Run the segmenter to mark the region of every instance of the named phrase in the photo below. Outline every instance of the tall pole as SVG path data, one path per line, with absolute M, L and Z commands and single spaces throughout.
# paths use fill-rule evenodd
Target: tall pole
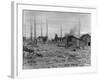
M 48 21 L 46 16 L 46 37 L 48 37 Z
M 24 23 L 25 33 L 25 40 L 27 36 L 26 33 L 26 25 Z
M 43 36 L 42 31 L 42 23 L 41 26 L 41 38 Z
M 80 17 L 79 19 L 79 28 L 78 26 L 79 31 L 78 29 L 79 33 L 78 32 L 79 35 L 79 40 L 80 38 L 80 28 L 81 26 L 80 21 Z M 79 41 L 79 49 L 80 47 L 80 39 Z
M 79 39 L 80 37 L 80 28 L 81 26 L 80 21 L 80 17 L 79 19 L 79 31 L 78 35 L 79 33 Z
M 26 36 L 27 38 L 26 33 L 26 25 L 24 20 L 23 22 L 23 28 L 24 28 L 23 32 L 23 36 L 26 41 Z M 23 15 L 23 21 L 25 16 L 26 15 Z
M 36 16 L 34 16 L 34 41 L 36 38 Z
M 42 16 L 41 19 L 41 38 L 43 36 L 42 31 Z
M 62 24 L 60 27 L 60 35 L 62 38 Z
M 32 31 L 33 33 L 32 29 L 33 31 L 32 24 L 32 20 L 30 15 L 30 37 L 32 42 L 32 33 L 33 35 Z

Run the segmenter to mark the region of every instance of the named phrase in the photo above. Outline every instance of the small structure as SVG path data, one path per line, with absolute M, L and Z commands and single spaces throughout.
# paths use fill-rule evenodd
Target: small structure
M 80 39 L 75 37 L 76 36 L 70 35 L 67 37 L 67 47 L 69 47 L 73 48 L 71 47 L 75 48 L 79 48 L 80 46 Z
M 79 38 L 85 42 L 85 46 L 90 46 L 91 44 L 91 36 L 89 34 L 85 34 L 83 35 Z
M 84 49 L 86 47 L 90 46 L 91 40 L 91 38 L 89 34 L 85 34 L 83 35 L 79 38 L 76 37 L 72 35 L 69 35 L 67 38 L 67 42 L 66 46 L 68 47 L 75 48 L 80 48 Z
M 40 42 L 47 42 L 48 38 L 47 36 L 40 36 L 36 39 Z

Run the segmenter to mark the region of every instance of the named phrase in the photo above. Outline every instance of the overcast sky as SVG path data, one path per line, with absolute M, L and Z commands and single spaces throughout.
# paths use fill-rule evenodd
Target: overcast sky
M 90 22 L 90 14 L 86 14 L 85 12 L 85 14 L 79 13 L 73 13 L 69 12 L 71 13 L 65 12 L 57 12 L 41 11 L 34 11 L 24 10 L 23 13 L 23 35 L 29 37 L 30 37 L 30 21 L 32 22 L 33 30 L 33 38 L 34 36 L 34 17 L 35 15 L 36 23 L 37 32 L 36 30 L 37 34 L 37 36 L 40 36 L 41 34 L 41 25 L 43 30 L 42 33 L 43 31 L 43 36 L 47 35 L 46 34 L 46 21 L 47 19 L 48 27 L 48 37 L 50 38 L 54 38 L 55 34 L 57 33 L 59 37 L 60 35 L 60 29 L 62 26 L 62 34 L 64 37 L 64 34 L 69 33 L 71 29 L 74 29 L 76 34 L 78 34 L 80 28 L 80 32 L 81 34 L 86 33 L 90 33 L 90 25 L 91 27 Z

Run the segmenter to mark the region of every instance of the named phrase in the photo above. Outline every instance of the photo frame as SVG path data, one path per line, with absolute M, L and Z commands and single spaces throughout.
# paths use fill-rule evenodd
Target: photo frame
M 11 29 L 12 33 L 12 50 L 11 59 L 12 57 L 11 62 L 11 76 L 14 78 L 33 77 L 46 76 L 63 75 L 77 73 L 96 72 L 96 54 L 94 49 L 95 49 L 94 47 L 95 43 L 93 43 L 94 38 L 92 37 L 93 35 L 93 30 L 95 25 L 96 27 L 96 8 L 86 7 L 82 7 L 66 6 L 62 6 L 50 5 L 46 5 L 34 4 L 28 3 L 12 2 L 11 7 L 12 10 L 11 11 L 12 18 L 11 19 L 12 31 Z M 90 18 L 89 16 L 90 22 L 89 24 L 91 28 L 90 33 L 91 31 L 91 46 L 90 53 L 91 51 L 90 59 L 91 63 L 90 66 L 86 66 L 72 67 L 74 66 L 70 67 L 61 67 L 55 68 L 57 67 L 52 68 L 52 66 L 49 70 L 48 68 L 42 69 L 37 69 L 38 65 L 37 64 L 36 69 L 30 69 L 28 68 L 27 70 L 23 69 L 23 47 L 24 49 L 23 44 L 24 44 L 23 41 L 23 28 L 24 30 L 23 26 L 24 20 L 23 18 L 24 12 L 26 9 L 26 15 L 28 10 L 31 12 L 28 12 L 34 14 L 34 12 L 37 14 L 41 15 L 41 14 L 45 14 L 47 17 L 47 13 L 48 15 L 50 11 L 51 12 L 55 12 L 57 13 L 56 15 L 56 19 L 54 16 L 53 17 L 52 19 L 49 18 L 48 20 L 50 21 L 50 20 L 55 20 L 56 23 L 57 20 L 59 20 L 57 15 L 61 16 L 63 15 L 65 15 L 64 18 L 67 14 L 68 16 L 66 17 L 70 16 L 70 14 L 71 13 L 75 13 L 75 15 L 71 15 L 71 16 L 77 17 L 76 16 L 76 15 L 83 14 L 89 14 Z M 69 17 L 66 21 L 70 19 L 72 17 Z M 28 36 L 28 31 L 27 31 L 26 35 Z M 62 19 L 62 22 L 64 22 L 65 18 L 64 20 Z M 77 20 L 72 19 L 71 22 L 72 20 L 76 21 Z M 27 21 L 25 24 L 28 25 Z M 48 35 L 50 35 L 51 30 Z M 37 11 L 41 11 L 40 12 L 36 12 Z M 52 29 L 54 30 L 54 26 Z M 56 14 L 55 13 L 54 13 L 52 15 Z M 44 19 L 43 17 L 42 22 Z M 63 17 L 59 18 L 61 19 Z M 51 21 L 52 22 L 54 22 L 55 21 Z M 29 34 L 31 34 L 30 31 Z M 51 35 L 50 39 L 52 37 Z M 32 65 L 34 65 L 33 62 Z M 84 21 L 83 18 L 82 20 Z M 82 23 L 85 24 L 87 23 Z M 38 30 L 37 33 L 38 35 Z M 41 56 L 43 55 L 38 55 Z M 41 60 L 40 57 L 39 59 Z M 33 13 L 32 11 L 34 11 Z M 38 13 L 42 13 L 40 14 Z M 50 15 L 52 14 L 51 13 L 50 14 Z M 51 18 L 52 16 L 50 16 Z M 27 20 L 26 18 L 25 20 Z M 28 28 L 26 29 L 28 30 Z M 76 48 L 75 50 L 77 50 Z M 44 60 L 46 60 L 45 58 Z M 86 19 L 87 21 L 87 18 Z M 50 24 L 49 25 L 50 27 Z M 31 29 L 30 30 L 31 32 Z

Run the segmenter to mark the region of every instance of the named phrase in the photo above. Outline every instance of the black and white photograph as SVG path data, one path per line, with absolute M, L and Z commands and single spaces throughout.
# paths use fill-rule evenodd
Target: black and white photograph
M 52 11 L 34 10 L 23 10 L 22 15 L 22 23 L 23 45 L 23 63 L 22 65 L 23 69 L 33 69 L 52 68 L 56 68 L 73 67 L 78 67 L 91 66 L 91 14 L 87 13 L 69 12 L 62 12 Z

